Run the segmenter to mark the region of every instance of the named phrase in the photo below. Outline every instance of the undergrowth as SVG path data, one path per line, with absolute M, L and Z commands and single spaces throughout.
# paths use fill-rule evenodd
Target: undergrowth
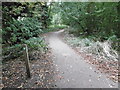
M 56 31 L 63 29 L 67 27 L 66 25 L 50 25 L 47 29 L 43 30 L 43 33 L 51 32 Z
M 3 49 L 3 53 L 2 51 L 3 57 L 3 61 L 6 60 L 13 59 L 18 57 L 22 55 L 23 55 L 23 53 L 24 49 L 23 44 L 26 44 L 28 48 L 29 53 L 30 53 L 35 50 L 40 51 L 42 53 L 47 51 L 48 50 L 47 45 L 44 40 L 44 38 L 40 37 L 35 37 L 31 38 L 27 40 L 26 39 L 23 43 L 19 44 L 16 44 L 10 47 L 9 46 L 4 48 Z
M 117 40 L 115 36 L 113 36 L 109 38 L 107 39 L 109 40 L 101 41 L 97 40 L 97 38 L 95 37 L 81 37 L 83 36 L 76 37 L 72 34 L 71 33 L 70 37 L 66 37 L 66 39 L 69 44 L 78 48 L 80 48 L 80 51 L 83 52 L 95 55 L 97 59 L 98 58 L 105 60 L 118 61 L 119 57 L 118 50 L 119 42 L 116 42 Z

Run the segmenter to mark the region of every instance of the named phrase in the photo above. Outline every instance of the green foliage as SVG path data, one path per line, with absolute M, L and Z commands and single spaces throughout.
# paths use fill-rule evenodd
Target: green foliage
M 112 46 L 115 50 L 120 51 L 120 39 L 116 37 L 118 36 L 114 35 L 112 36 L 107 40 L 113 41 L 112 42 Z
M 22 43 L 23 41 L 28 39 L 32 37 L 36 37 L 41 33 L 42 33 L 41 27 L 42 28 L 41 24 L 38 19 L 34 18 L 23 18 L 23 20 L 17 20 L 13 19 L 10 23 L 9 21 L 9 26 L 4 28 L 3 29 L 3 43 L 5 43 L 9 42 L 9 44 L 14 45 L 12 44 Z
M 53 18 L 51 22 L 53 25 L 58 25 L 62 24 L 61 20 L 60 13 L 56 13 L 58 14 L 53 15 Z
M 28 46 L 30 50 L 35 50 L 46 51 L 47 49 L 47 43 L 46 45 L 43 39 L 43 38 L 38 37 L 40 38 L 33 37 L 23 43 L 27 44 L 27 46 Z
M 79 52 L 84 52 L 88 54 L 93 54 L 96 58 L 100 58 L 98 60 L 102 57 L 101 61 L 102 60 L 105 60 L 118 61 L 119 56 L 116 50 L 115 51 L 111 45 L 112 42 L 109 40 L 103 42 L 97 41 L 96 42 L 88 38 L 84 38 L 74 37 L 69 37 L 71 38 L 67 38 L 67 42 L 71 45 L 77 48 L 77 50 L 81 51 Z M 110 38 L 116 38 L 114 36 Z
M 5 49 L 3 45 L 3 50 L 2 55 L 4 56 L 3 59 L 6 60 L 12 59 L 20 56 L 23 55 L 23 51 L 25 50 L 23 46 L 23 44 L 16 44 L 14 45 L 6 47 L 5 45 Z M 35 50 L 40 50 L 42 52 L 46 52 L 48 48 L 47 49 L 47 45 L 44 41 L 43 38 L 39 37 L 40 38 L 33 37 L 29 39 L 25 41 L 24 40 L 24 44 L 27 44 L 29 50 L 28 50 L 30 53 Z
M 117 36 L 115 35 L 111 36 L 108 40 L 115 41 L 117 40 Z
M 50 25 L 48 28 L 43 30 L 43 33 L 51 32 L 63 29 L 67 28 L 67 25 Z
M 26 43 L 28 46 L 30 50 L 34 50 L 38 49 L 44 50 L 42 51 L 46 50 L 46 45 L 43 40 L 39 39 L 41 38 L 37 38 L 42 32 L 43 34 L 43 29 L 47 28 L 49 20 L 49 9 L 46 2 L 3 2 L 2 5 L 2 38 L 3 38 L 2 42 L 4 47 L 2 48 L 4 52 L 3 51 L 3 55 L 12 57 L 17 57 L 19 53 L 20 52 L 22 51 L 21 46 L 18 46 Z
M 2 5 L 3 16 L 2 19 L 3 17 L 2 23 L 3 27 L 2 31 L 3 29 L 3 42 L 4 44 L 13 45 L 18 43 L 22 43 L 23 41 L 28 39 L 32 37 L 36 37 L 43 31 L 41 30 L 45 28 L 49 25 L 47 24 L 49 16 L 48 15 L 48 7 L 46 2 L 3 2 Z
M 78 47 L 76 46 L 81 47 L 87 47 L 94 43 L 96 43 L 91 40 L 92 39 L 84 38 L 75 37 L 73 38 L 72 36 L 70 40 L 68 37 L 67 41 L 70 45 L 74 46 Z
M 70 33 L 74 33 L 76 35 L 81 35 L 81 33 L 82 33 L 87 36 L 95 35 L 96 36 L 100 36 L 97 38 L 100 38 L 102 40 L 107 40 L 110 36 L 115 35 L 118 37 L 120 36 L 118 32 L 119 32 L 119 25 L 120 21 L 119 17 L 120 13 L 119 15 L 120 2 L 100 2 L 102 3 L 94 2 L 88 2 L 84 3 L 78 2 L 63 2 L 61 3 L 55 3 L 53 7 L 55 7 L 52 9 L 56 9 L 52 12 L 55 14 L 59 14 L 60 12 L 61 16 L 58 18 L 61 18 L 63 24 L 68 25 L 76 29 L 71 30 Z
M 59 15 L 59 19 L 58 20 L 62 22 L 62 24 L 68 25 L 70 27 L 69 29 L 69 33 L 79 37 L 88 38 L 97 41 L 102 41 L 102 42 L 106 40 L 110 40 L 114 43 L 113 47 L 118 50 L 120 37 L 119 28 L 120 30 L 120 2 L 86 2 L 62 2 L 60 3 L 54 3 L 52 7 L 53 11 L 52 12 L 53 17 L 54 15 Z M 56 18 L 54 16 L 53 20 Z M 76 43 L 76 40 L 75 42 L 72 43 Z M 89 45 L 88 43 L 87 45 Z M 62 20 L 59 20 L 60 19 Z
M 63 29 L 67 27 L 67 25 L 53 25 L 55 24 L 49 26 L 49 28 L 50 30 L 55 31 L 53 30 L 58 30 Z
M 71 27 L 69 29 L 69 33 L 72 34 L 76 35 L 74 36 L 79 36 L 81 34 L 79 33 L 83 34 L 79 31 L 81 30 L 79 28 L 75 28 Z
M 4 62 L 4 60 L 7 60 L 12 59 L 20 56 L 23 55 L 23 46 L 20 44 L 16 44 L 14 45 L 5 47 L 7 46 L 3 45 L 2 48 L 2 56 L 4 57 L 2 57 Z

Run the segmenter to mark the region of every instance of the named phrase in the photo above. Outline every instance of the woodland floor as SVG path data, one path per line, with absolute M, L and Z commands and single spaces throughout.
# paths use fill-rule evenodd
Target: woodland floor
M 114 77 L 115 76 L 117 72 L 112 72 L 113 71 L 117 70 L 118 69 L 109 68 L 107 72 L 106 69 L 106 67 L 102 67 L 106 65 L 106 63 L 102 64 L 99 64 L 99 63 L 92 60 L 94 58 L 83 53 L 78 52 L 76 48 L 73 48 L 66 44 L 64 40 L 63 39 L 63 35 L 65 34 L 62 34 L 64 30 L 60 30 L 62 31 L 51 32 L 46 34 L 44 34 L 45 39 L 47 42 L 50 48 L 48 52 L 45 54 L 41 53 L 38 51 L 34 51 L 30 56 L 31 62 L 30 60 L 32 78 L 30 79 L 26 79 L 25 67 L 24 62 L 22 59 L 22 57 L 16 58 L 18 59 L 8 61 L 5 63 L 3 63 L 3 70 L 2 75 L 3 75 L 2 79 L 4 86 L 2 87 L 7 88 L 66 88 L 64 87 L 69 88 L 117 88 L 118 86 L 116 81 L 115 79 L 117 78 L 111 79 L 110 80 L 111 73 L 108 76 L 104 73 L 111 72 L 113 74 L 115 73 Z M 106 77 L 110 76 L 109 77 L 109 78 Z M 98 65 L 96 66 L 93 65 Z
M 29 79 L 27 79 L 26 75 L 25 62 L 22 60 L 23 58 L 24 57 L 20 57 L 14 60 L 11 60 L 3 64 L 3 68 L 2 79 L 4 86 L 4 88 L 43 88 L 56 87 L 51 83 L 55 80 L 53 80 L 53 75 L 57 72 L 54 72 L 53 64 L 51 58 L 50 60 L 51 53 L 50 51 L 45 54 L 40 53 L 39 51 L 36 51 L 31 54 L 33 55 L 30 55 L 30 64 L 31 74 L 33 76 Z

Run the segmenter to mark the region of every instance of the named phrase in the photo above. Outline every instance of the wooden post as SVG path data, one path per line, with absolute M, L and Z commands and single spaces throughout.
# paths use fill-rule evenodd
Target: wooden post
M 23 45 L 25 48 L 24 52 L 25 58 L 26 71 L 28 79 L 29 78 L 31 78 L 30 67 L 29 60 L 28 49 L 26 44 L 23 44 Z

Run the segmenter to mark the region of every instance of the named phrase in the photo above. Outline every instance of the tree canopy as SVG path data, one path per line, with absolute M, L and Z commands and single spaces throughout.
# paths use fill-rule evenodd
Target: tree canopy
M 88 2 L 84 3 L 80 2 L 63 2 L 59 3 L 55 3 L 53 7 L 54 10 L 53 11 L 54 14 L 59 14 L 60 12 L 62 23 L 63 23 L 70 26 L 75 28 L 78 29 L 76 32 L 79 36 L 81 32 L 87 35 L 93 35 L 100 34 L 98 35 L 102 38 L 100 39 L 104 39 L 115 34 L 118 38 L 120 36 L 119 33 L 119 28 L 120 21 L 119 17 L 120 7 L 120 2 L 101 2 L 103 3 L 95 2 Z

